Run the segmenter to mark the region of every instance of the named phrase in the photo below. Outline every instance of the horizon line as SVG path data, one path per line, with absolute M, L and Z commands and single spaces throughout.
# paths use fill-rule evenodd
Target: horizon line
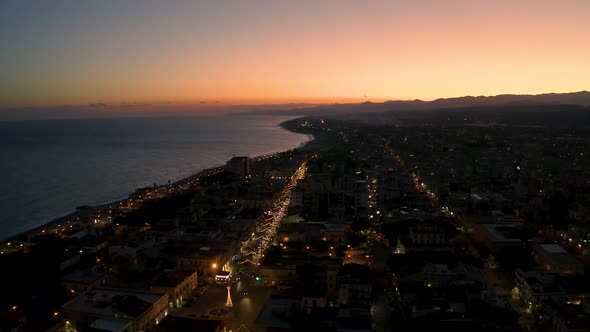
M 556 94 L 566 94 L 589 93 L 586 89 L 577 91 L 559 92 L 523 93 L 477 94 L 456 95 L 432 98 L 410 98 L 364 97 L 297 97 L 263 98 L 209 98 L 185 100 L 155 100 L 138 102 L 136 101 L 125 101 L 105 102 L 98 100 L 93 102 L 81 103 L 58 103 L 19 105 L 12 105 L 0 106 L 0 110 L 31 109 L 74 108 L 116 108 L 121 107 L 130 108 L 134 107 L 175 106 L 183 107 L 214 108 L 227 108 L 245 106 L 287 106 L 291 104 L 307 105 L 312 106 L 319 105 L 342 104 L 354 104 L 366 102 L 380 103 L 389 102 L 417 101 L 430 102 L 439 100 L 465 98 L 483 98 L 505 96 L 538 96 Z

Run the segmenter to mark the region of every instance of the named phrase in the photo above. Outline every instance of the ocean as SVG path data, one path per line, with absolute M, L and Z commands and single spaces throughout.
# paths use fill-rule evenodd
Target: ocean
M 138 188 L 177 180 L 194 174 L 205 168 L 221 165 L 235 155 L 253 156 L 295 148 L 310 140 L 308 136 L 290 132 L 279 127 L 279 123 L 294 116 L 226 115 L 197 117 L 84 119 L 0 122 L 0 239 L 6 238 L 42 225 L 56 218 L 74 211 L 76 206 L 101 204 L 126 197 Z

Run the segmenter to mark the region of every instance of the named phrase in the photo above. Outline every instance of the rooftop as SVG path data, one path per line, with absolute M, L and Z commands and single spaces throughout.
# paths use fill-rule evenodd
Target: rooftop
M 485 234 L 491 242 L 501 242 L 520 243 L 521 239 L 520 233 L 522 224 L 481 224 L 477 226 L 485 233 Z
M 539 247 L 539 248 L 549 253 L 554 254 L 567 254 L 567 251 L 560 246 L 556 244 L 541 244 L 537 246 Z
M 192 275 L 197 273 L 194 271 L 173 271 L 171 272 L 163 273 L 157 277 L 157 279 L 151 284 L 154 286 L 175 287 L 181 283 Z
M 64 311 L 68 311 L 95 315 L 99 315 L 105 317 L 113 317 L 117 313 L 123 313 L 128 316 L 133 317 L 139 317 L 153 305 L 163 298 L 168 296 L 163 294 L 141 291 L 121 289 L 101 288 L 95 288 L 81 294 L 63 305 Z
M 296 254 L 288 253 L 290 254 L 280 253 L 269 253 L 264 259 L 260 266 L 262 268 L 269 268 L 276 267 L 280 268 L 288 266 L 294 266 L 298 264 L 306 264 L 319 265 L 326 268 L 331 269 L 338 269 L 342 264 L 342 260 L 337 258 L 325 257 L 320 257 L 310 256 L 306 254 Z
M 63 281 L 70 282 L 80 283 L 85 284 L 91 284 L 102 278 L 106 276 L 106 273 L 97 272 L 92 270 L 86 270 L 82 271 L 77 271 L 69 274 L 63 277 Z
M 272 296 L 263 307 L 256 319 L 255 324 L 268 327 L 289 329 L 293 327 L 291 318 L 300 309 L 301 301 L 301 297 L 279 296 Z

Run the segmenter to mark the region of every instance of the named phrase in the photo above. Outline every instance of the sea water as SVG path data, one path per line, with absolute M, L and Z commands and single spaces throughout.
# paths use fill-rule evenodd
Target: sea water
M 223 116 L 192 117 L 88 119 L 0 122 L 0 239 L 37 227 L 55 218 L 74 211 L 76 206 L 95 205 L 123 198 L 140 187 L 162 184 L 189 176 L 203 169 L 223 164 L 234 155 L 254 156 L 294 148 L 309 140 L 308 136 L 283 130 L 278 123 L 294 117 L 259 115 L 227 115 Z

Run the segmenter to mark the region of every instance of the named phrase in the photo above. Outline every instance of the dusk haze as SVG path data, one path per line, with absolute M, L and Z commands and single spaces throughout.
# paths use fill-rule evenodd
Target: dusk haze
M 400 99 L 430 99 L 468 95 L 527 94 L 580 91 L 588 88 L 590 50 L 588 17 L 590 3 L 584 0 L 458 1 L 331 1 L 147 1 L 143 3 L 114 1 L 8 1 L 0 3 L 0 25 L 2 76 L 0 83 L 0 107 L 74 105 L 92 103 L 210 101 L 257 103 L 338 101 L 363 100 L 365 95 L 373 100 Z
M 590 0 L 81 0 L 1 0 L 0 5 L 0 313 L 0 332 L 532 332 L 590 332 Z

